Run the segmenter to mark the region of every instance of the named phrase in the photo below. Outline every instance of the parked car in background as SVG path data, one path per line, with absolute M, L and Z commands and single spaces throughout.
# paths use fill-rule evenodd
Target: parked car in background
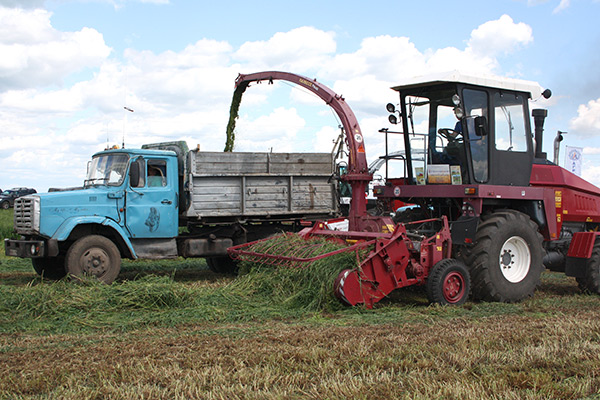
M 7 209 L 13 207 L 15 199 L 30 194 L 37 193 L 35 189 L 31 188 L 20 187 L 14 188 L 1 192 L 0 197 L 0 207 L 3 209 Z

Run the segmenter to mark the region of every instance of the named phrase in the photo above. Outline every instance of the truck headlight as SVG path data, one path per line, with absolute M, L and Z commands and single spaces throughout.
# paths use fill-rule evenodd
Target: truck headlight
M 39 232 L 40 230 L 40 213 L 41 215 L 40 197 L 38 196 L 31 196 L 33 197 L 32 208 L 32 228 L 35 232 Z

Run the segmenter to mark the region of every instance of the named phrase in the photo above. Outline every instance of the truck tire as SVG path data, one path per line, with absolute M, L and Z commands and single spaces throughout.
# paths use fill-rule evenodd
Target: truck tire
M 585 293 L 596 294 L 600 294 L 600 240 L 596 239 L 593 248 L 591 256 L 586 262 L 585 271 L 585 276 L 580 278 L 576 278 L 580 289 Z
M 58 280 L 66 276 L 65 263 L 65 256 L 58 256 L 60 257 L 40 258 L 32 258 L 32 264 L 34 269 L 37 274 L 45 278 L 53 280 Z
M 224 274 L 237 274 L 238 270 L 238 266 L 236 261 L 232 260 L 229 256 L 224 256 L 222 257 L 207 257 L 206 261 L 209 268 L 212 272 Z
M 103 283 L 110 284 L 116 279 L 120 272 L 121 258 L 119 251 L 114 243 L 106 237 L 98 235 L 90 235 L 78 239 L 69 249 L 66 256 L 66 269 L 69 274 L 76 277 L 93 276 Z
M 464 259 L 469 269 L 471 276 L 473 297 L 479 300 L 505 302 L 516 302 L 533 295 L 535 288 L 539 285 L 541 272 L 543 271 L 543 256 L 542 237 L 536 224 L 526 215 L 517 211 L 501 211 L 493 214 L 480 223 L 475 237 L 474 246 L 466 250 Z
M 9 201 L 3 201 L 1 204 L 1 208 L 6 210 L 10 208 L 10 204 Z
M 470 276 L 467 268 L 461 261 L 454 259 L 444 259 L 437 263 L 432 269 L 427 281 L 427 295 L 430 302 L 442 305 L 460 305 L 465 303 L 468 297 L 470 290 Z

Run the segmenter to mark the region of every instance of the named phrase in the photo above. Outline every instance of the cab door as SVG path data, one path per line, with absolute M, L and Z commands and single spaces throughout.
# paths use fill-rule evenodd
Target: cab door
M 136 187 L 129 186 L 126 198 L 125 214 L 126 226 L 133 238 L 172 238 L 178 235 L 178 194 L 177 167 L 171 158 L 140 158 L 131 164 L 131 168 L 140 166 L 140 178 Z
M 497 185 L 525 186 L 529 185 L 534 153 L 530 127 L 526 104 L 528 97 L 521 93 L 515 92 L 504 93 L 496 92 L 493 97 L 494 113 L 493 135 L 494 141 L 491 146 L 492 164 L 491 183 Z

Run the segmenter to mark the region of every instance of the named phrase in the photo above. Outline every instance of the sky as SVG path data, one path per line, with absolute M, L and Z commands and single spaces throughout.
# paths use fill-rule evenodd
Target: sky
M 531 108 L 547 108 L 544 149 L 552 160 L 552 143 L 557 131 L 566 131 L 559 164 L 564 164 L 564 145 L 583 147 L 583 177 L 600 186 L 600 28 L 596 21 L 600 13 L 600 0 L 397 1 L 331 0 L 224 2 L 161 0 L 0 0 L 0 188 L 33 187 L 42 192 L 51 187 L 81 186 L 91 154 L 113 145 L 139 147 L 146 142 L 185 140 L 190 148 L 222 152 L 236 75 L 277 69 L 316 79 L 343 96 L 360 121 L 369 161 L 386 152 L 380 128 L 393 128 L 387 121 L 386 103 L 399 101 L 390 87 L 417 76 L 456 70 L 471 75 L 493 75 L 534 81 L 554 92 L 550 100 L 538 99 Z M 339 132 L 339 120 L 321 100 L 293 86 L 280 82 L 251 86 L 243 96 L 234 151 L 330 151 Z

